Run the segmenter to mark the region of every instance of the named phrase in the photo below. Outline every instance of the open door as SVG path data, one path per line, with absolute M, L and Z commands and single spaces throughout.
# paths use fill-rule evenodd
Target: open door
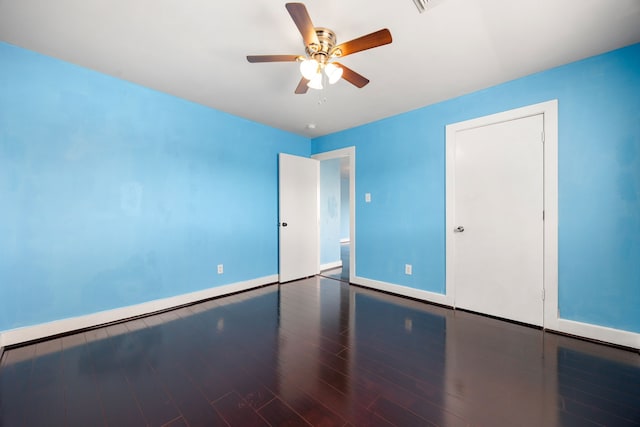
M 313 159 L 300 157 L 281 153 L 279 157 L 279 282 L 282 283 L 319 274 L 319 234 L 318 201 L 319 161 Z

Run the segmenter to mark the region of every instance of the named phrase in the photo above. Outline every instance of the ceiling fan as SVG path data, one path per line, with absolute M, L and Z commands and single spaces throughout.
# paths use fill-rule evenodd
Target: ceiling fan
M 299 62 L 302 77 L 295 90 L 295 94 L 305 94 L 309 88 L 322 89 L 325 78 L 331 85 L 342 78 L 360 89 L 369 83 L 368 79 L 347 67 L 335 61 L 335 59 L 365 50 L 391 43 L 392 39 L 390 31 L 385 28 L 338 45 L 335 33 L 331 29 L 320 27 L 314 27 L 304 4 L 300 3 L 287 3 L 286 8 L 301 34 L 305 45 L 305 55 L 248 55 L 247 59 L 250 63 L 271 62 Z

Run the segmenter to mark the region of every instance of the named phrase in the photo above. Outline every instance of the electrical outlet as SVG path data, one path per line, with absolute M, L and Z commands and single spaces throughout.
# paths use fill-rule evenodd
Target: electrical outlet
M 218 264 L 217 267 L 217 273 L 219 274 L 223 274 L 224 271 L 223 264 Z
M 405 274 L 408 275 L 412 275 L 412 265 L 410 264 L 405 264 Z

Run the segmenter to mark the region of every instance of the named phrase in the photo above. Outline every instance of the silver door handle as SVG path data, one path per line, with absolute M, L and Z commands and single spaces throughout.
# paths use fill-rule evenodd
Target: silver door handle
M 461 233 L 459 232 L 464 232 L 464 228 L 463 226 L 459 226 L 454 229 L 454 232 Z

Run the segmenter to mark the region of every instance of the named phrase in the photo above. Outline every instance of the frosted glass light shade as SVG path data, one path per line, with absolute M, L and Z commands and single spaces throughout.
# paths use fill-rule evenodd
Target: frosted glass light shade
M 319 90 L 323 89 L 322 80 L 322 75 L 321 73 L 317 73 L 307 84 L 308 87 L 313 89 L 317 89 Z
M 342 76 L 344 70 L 340 67 L 335 65 L 335 64 L 330 63 L 326 65 L 324 69 L 326 74 L 328 78 L 329 83 L 332 84 L 336 83 Z
M 318 74 L 318 62 L 313 59 L 308 59 L 300 62 L 300 71 L 303 77 L 308 80 L 313 80 L 314 76 Z

